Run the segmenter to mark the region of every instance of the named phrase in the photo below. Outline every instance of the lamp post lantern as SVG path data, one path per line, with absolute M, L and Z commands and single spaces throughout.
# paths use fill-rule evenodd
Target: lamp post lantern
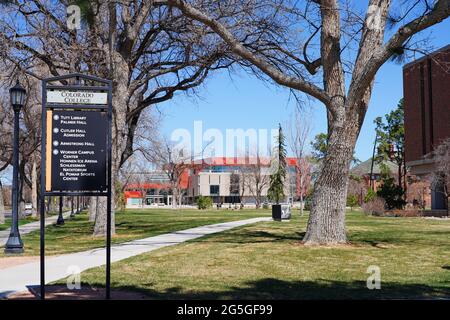
M 13 173 L 12 196 L 12 221 L 10 234 L 4 250 L 6 254 L 14 254 L 23 253 L 23 243 L 20 237 L 18 222 L 18 178 L 19 156 L 19 113 L 24 104 L 26 96 L 26 91 L 20 84 L 18 80 L 16 85 L 10 89 L 10 100 L 14 113 L 14 125 L 13 148 Z

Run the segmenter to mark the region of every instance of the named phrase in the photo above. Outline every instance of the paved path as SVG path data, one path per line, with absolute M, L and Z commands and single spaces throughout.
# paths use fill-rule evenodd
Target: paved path
M 19 226 L 19 231 L 21 235 L 29 233 L 40 229 L 40 221 L 36 221 Z M 10 233 L 10 229 L 8 228 L 9 229 L 0 231 L 0 246 L 3 246 L 7 241 Z M 58 216 L 59 215 L 56 215 L 48 217 L 45 220 L 45 225 L 47 226 L 56 223 Z M 68 211 L 63 213 L 64 220 L 65 219 L 67 219 L 70 215 L 70 211 Z
M 116 262 L 134 256 L 161 248 L 178 244 L 207 235 L 258 222 L 273 220 L 267 217 L 263 217 L 203 226 L 133 241 L 128 242 L 121 244 L 112 246 L 111 253 L 111 261 Z M 69 276 L 68 268 L 74 266 L 78 268 L 80 272 L 91 268 L 100 266 L 105 264 L 106 256 L 105 247 L 91 250 L 48 258 L 46 260 L 46 284 Z M 5 297 L 9 294 L 16 292 L 27 290 L 27 286 L 39 285 L 40 280 L 40 271 L 39 262 L 33 262 L 1 270 L 0 275 L 0 298 Z

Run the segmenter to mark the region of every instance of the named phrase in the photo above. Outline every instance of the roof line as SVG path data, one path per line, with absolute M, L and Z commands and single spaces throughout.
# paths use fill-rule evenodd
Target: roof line
M 449 44 L 445 46 L 432 52 L 421 57 L 404 65 L 403 68 L 404 69 L 422 61 L 430 58 L 436 55 L 445 51 L 450 50 L 450 44 Z

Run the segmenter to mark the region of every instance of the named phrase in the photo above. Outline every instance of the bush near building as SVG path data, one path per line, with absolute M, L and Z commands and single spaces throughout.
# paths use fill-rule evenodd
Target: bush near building
M 199 196 L 197 199 L 197 203 L 198 209 L 202 210 L 207 209 L 212 207 L 213 202 L 211 198 L 209 197 Z
M 384 199 L 386 203 L 386 209 L 390 210 L 395 209 L 403 209 L 406 203 L 404 199 L 404 190 L 400 185 L 396 185 L 393 178 L 389 177 L 384 179 L 380 189 L 377 191 L 377 195 Z
M 358 198 L 355 194 L 351 194 L 347 196 L 347 207 L 351 207 L 352 212 L 354 207 L 358 206 Z
M 370 215 L 381 216 L 384 214 L 386 204 L 384 199 L 380 197 L 376 196 L 364 202 L 361 207 L 362 207 L 363 212 Z

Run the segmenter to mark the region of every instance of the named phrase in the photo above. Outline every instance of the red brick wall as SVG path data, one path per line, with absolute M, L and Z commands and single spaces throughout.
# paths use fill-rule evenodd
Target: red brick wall
M 444 139 L 450 136 L 450 45 L 437 52 L 405 66 L 403 70 L 404 92 L 405 120 L 405 145 L 406 161 L 421 160 L 422 156 L 432 151 L 435 146 Z

